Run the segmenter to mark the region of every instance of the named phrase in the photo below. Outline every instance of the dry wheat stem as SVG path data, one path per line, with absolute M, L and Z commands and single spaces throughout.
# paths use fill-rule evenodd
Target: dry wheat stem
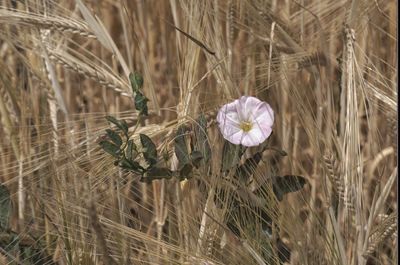
M 387 239 L 389 237 L 393 235 L 397 228 L 397 213 L 394 212 L 391 214 L 383 220 L 378 225 L 371 234 L 368 239 L 368 246 L 366 252 L 362 255 L 367 258 L 368 256 L 372 255 L 380 243 Z
M 61 55 L 53 51 L 49 51 L 50 55 L 50 59 L 60 64 L 66 68 L 73 70 L 82 75 L 88 77 L 102 85 L 113 90 L 118 93 L 122 96 L 131 97 L 131 94 L 126 92 L 126 85 L 121 81 L 116 79 L 115 77 L 110 74 L 105 72 L 100 69 L 95 69 L 84 63 L 79 62 L 77 59 L 72 60 L 68 60 L 66 54 Z
M 21 24 L 28 27 L 36 27 L 40 29 L 47 29 L 64 33 L 68 33 L 77 34 L 85 37 L 92 38 L 97 38 L 89 29 L 86 25 L 79 22 L 75 21 L 70 18 L 57 17 L 53 16 L 43 16 L 43 14 L 22 12 L 21 10 L 15 10 L 13 11 L 4 9 L 0 9 L 0 23 L 6 23 L 16 25 Z
M 94 202 L 90 202 L 90 204 L 88 210 L 88 215 L 90 219 L 92 228 L 95 234 L 97 239 L 97 243 L 101 253 L 103 254 L 103 257 L 105 264 L 115 265 L 117 264 L 114 259 L 110 256 L 109 250 L 105 239 L 103 230 L 99 222 L 96 209 Z
M 239 198 L 243 209 L 234 221 L 253 228 L 261 224 L 250 218 L 253 207 L 264 208 L 273 220 L 273 235 L 287 244 L 291 253 L 290 264 L 339 264 L 360 265 L 371 262 L 381 265 L 393 264 L 397 261 L 395 215 L 397 194 L 393 186 L 397 179 L 395 150 L 397 93 L 395 1 L 341 0 L 301 0 L 289 1 L 267 0 L 191 0 L 105 1 L 81 0 L 6 1 L 0 4 L 0 88 L 0 116 L 4 137 L 0 138 L 0 182 L 10 190 L 13 204 L 21 207 L 10 215 L 10 226 L 23 238 L 22 228 L 44 234 L 43 249 L 58 263 L 107 265 L 107 255 L 117 263 L 188 264 L 279 264 L 276 248 L 265 258 L 266 248 L 259 239 L 261 231 L 254 229 L 253 234 L 240 224 L 242 243 L 227 227 L 225 215 L 231 209 L 225 199 L 222 209 L 214 208 L 212 195 L 219 186 L 226 188 L 228 195 Z M 144 133 L 156 141 L 158 151 L 171 157 L 171 169 L 176 170 L 178 162 L 173 150 L 177 127 L 184 124 L 193 135 L 198 112 L 207 115 L 207 131 L 212 153 L 209 172 L 196 171 L 192 178 L 183 183 L 173 180 L 158 181 L 150 185 L 139 183 L 138 177 L 112 166 L 113 159 L 101 150 L 97 142 L 110 126 L 103 117 L 108 114 L 128 120 L 130 138 L 139 143 L 138 133 Z M 289 156 L 278 159 L 266 152 L 252 179 L 251 189 L 219 179 L 223 144 L 215 120 L 215 109 L 243 94 L 256 96 L 270 103 L 276 116 L 273 132 L 266 145 L 284 149 Z M 303 190 L 289 194 L 278 204 L 272 199 L 273 191 L 265 192 L 259 197 L 252 193 L 253 186 L 269 185 L 271 175 L 302 175 L 310 181 Z M 149 95 L 152 113 L 165 115 L 151 115 L 137 130 L 133 129 L 136 119 L 128 77 L 129 71 L 137 71 L 145 77 L 144 94 Z M 96 194 L 97 223 L 103 232 L 96 232 L 81 193 Z M 25 262 L 26 253 L 1 249 L 0 262 Z M 174 25 L 211 49 L 217 56 L 208 54 L 164 21 L 172 21 Z M 60 102 L 54 89 L 59 89 L 70 115 L 57 115 Z M 330 186 L 339 200 L 337 205 L 327 197 Z M 342 36 L 343 21 L 347 22 L 348 36 Z M 337 57 L 342 59 L 341 64 L 334 65 Z M 102 234 L 104 239 L 98 240 L 96 234 Z M 251 156 L 256 148 L 245 153 Z M 40 30 L 49 36 L 39 36 Z M 226 178 L 234 179 L 233 173 Z

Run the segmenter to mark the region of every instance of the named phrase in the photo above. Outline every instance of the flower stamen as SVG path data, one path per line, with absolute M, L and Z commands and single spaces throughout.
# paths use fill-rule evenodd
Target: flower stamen
M 245 132 L 249 132 L 252 128 L 253 127 L 251 122 L 243 121 L 240 124 L 240 128 Z

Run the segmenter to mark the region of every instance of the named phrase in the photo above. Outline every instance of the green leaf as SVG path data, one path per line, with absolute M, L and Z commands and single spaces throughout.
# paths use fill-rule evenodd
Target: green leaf
M 135 72 L 136 73 L 130 73 L 129 77 L 132 89 L 134 93 L 136 93 L 142 88 L 143 84 L 144 83 L 143 78 L 140 74 Z
M 184 165 L 180 168 L 179 173 L 180 179 L 182 180 L 189 177 L 190 173 L 192 172 L 193 166 L 191 163 L 188 163 Z
M 168 179 L 172 177 L 173 175 L 173 171 L 167 168 L 163 167 L 151 167 L 145 174 L 146 178 L 153 180 L 154 179 L 161 179 L 165 178 Z
M 242 151 L 241 152 L 242 147 L 239 145 L 235 145 L 227 141 L 224 141 L 223 151 L 222 158 L 222 171 L 224 172 L 229 170 L 233 167 L 237 165 L 239 163 Z
M 227 214 L 227 226 L 233 234 L 240 238 L 241 234 L 242 230 L 240 222 L 246 221 L 246 219 L 240 218 L 242 214 L 242 213 L 239 201 L 235 200 L 234 198 L 232 202 L 231 200 L 231 207 L 228 213 Z M 226 202 L 226 199 L 221 200 Z
M 136 94 L 134 99 L 135 103 L 135 109 L 139 111 L 140 114 L 147 116 L 148 115 L 148 111 L 147 102 L 149 101 L 139 90 Z
M 0 228 L 3 230 L 7 230 L 9 227 L 9 220 L 11 212 L 11 206 L 10 193 L 6 186 L 2 184 L 0 184 Z
M 201 160 L 202 162 L 203 157 L 202 153 L 199 151 L 193 151 L 191 154 L 191 162 L 197 169 L 200 165 Z
M 279 259 L 282 264 L 290 262 L 291 253 L 291 249 L 278 237 L 276 242 L 278 255 Z
M 113 124 L 118 128 L 126 135 L 128 135 L 128 129 L 129 129 L 128 125 L 125 120 L 119 120 L 114 117 L 110 116 L 106 116 L 106 118 L 109 122 Z
M 119 120 L 112 116 L 106 116 L 106 119 L 111 123 L 112 123 L 118 127 L 119 125 Z
M 168 162 L 170 158 L 169 155 L 168 150 L 164 150 L 162 154 L 163 159 L 166 164 Z
M 260 213 L 261 221 L 261 225 L 263 232 L 267 237 L 271 238 L 272 236 L 272 220 L 270 214 L 264 209 L 259 209 Z
M 129 127 L 126 121 L 122 119 L 118 122 L 120 122 L 120 127 L 119 127 L 127 137 L 128 135 Z
M 110 129 L 106 129 L 107 134 L 110 139 L 114 144 L 118 146 L 118 147 L 122 145 L 122 140 L 118 133 L 117 133 L 114 131 Z
M 101 141 L 99 144 L 105 152 L 106 152 L 117 158 L 119 157 L 119 152 L 120 150 L 118 146 L 108 141 Z
M 182 125 L 178 127 L 174 141 L 174 145 L 175 153 L 180 165 L 183 165 L 188 164 L 190 159 L 187 147 L 186 139 L 185 138 L 186 131 L 186 127 Z
M 280 201 L 282 200 L 284 195 L 288 193 L 295 192 L 301 190 L 303 187 L 307 182 L 305 178 L 301 176 L 286 175 L 282 177 L 276 176 L 278 177 L 274 177 L 273 187 L 273 191 L 278 200 Z
M 135 172 L 136 173 L 143 173 L 145 170 L 138 162 L 134 161 L 130 161 L 125 158 L 122 158 L 119 162 L 119 166 L 124 169 L 129 170 L 131 170 Z
M 287 156 L 287 152 L 283 150 L 273 147 L 265 147 L 264 150 L 272 150 L 276 152 L 281 156 Z
M 134 95 L 135 109 L 142 115 L 148 116 L 148 108 L 147 103 L 149 99 L 143 95 L 143 93 L 139 90 L 142 88 L 143 84 L 143 77 L 138 73 L 131 73 L 129 76 L 130 81 L 132 89 Z
M 154 180 L 161 179 L 169 179 L 173 176 L 174 176 L 176 172 L 164 167 L 152 167 L 145 172 L 140 180 L 141 182 L 150 183 Z
M 140 140 L 143 147 L 145 149 L 143 153 L 145 159 L 150 166 L 151 166 L 157 163 L 157 151 L 156 146 L 152 140 L 146 135 L 144 134 L 140 134 Z
M 126 159 L 127 158 L 122 158 L 121 161 L 120 159 L 118 164 L 121 168 L 129 170 L 133 170 L 135 169 L 132 163 L 130 162 L 133 162 Z
M 253 157 L 246 159 L 243 165 L 238 166 L 236 170 L 236 176 L 241 180 L 245 182 L 247 182 L 247 181 L 251 175 L 252 174 L 253 174 L 258 165 L 261 160 L 262 156 L 262 152 L 257 152 Z
M 126 152 L 126 158 L 129 160 L 133 160 L 137 153 L 137 148 L 133 140 L 131 139 L 129 139 L 127 145 L 126 150 L 125 154 Z
M 207 121 L 204 115 L 202 114 L 198 117 L 197 122 L 194 130 L 195 132 L 196 141 L 197 145 L 197 148 L 203 155 L 205 163 L 208 163 L 209 160 L 211 155 L 211 150 L 208 139 L 207 130 Z

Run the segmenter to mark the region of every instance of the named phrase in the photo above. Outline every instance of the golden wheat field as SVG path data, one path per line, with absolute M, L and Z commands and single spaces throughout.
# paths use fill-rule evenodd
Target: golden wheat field
M 239 264 L 382 265 L 397 264 L 397 5 L 395 0 L 0 0 L 0 264 L 19 265 L 76 265 L 184 264 L 189 265 Z M 264 138 L 255 143 L 251 138 L 236 140 L 221 123 L 225 115 L 244 138 L 260 131 Z M 251 120 L 242 117 L 243 112 L 261 115 Z M 245 100 L 247 105 L 241 109 L 236 105 Z

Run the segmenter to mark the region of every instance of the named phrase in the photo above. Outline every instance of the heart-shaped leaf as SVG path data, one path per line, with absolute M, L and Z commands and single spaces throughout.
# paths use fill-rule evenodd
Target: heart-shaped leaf
M 280 201 L 282 200 L 284 195 L 288 193 L 295 192 L 301 190 L 303 187 L 307 182 L 305 178 L 301 176 L 287 175 L 286 175 L 282 177 L 276 176 L 278 177 L 274 177 L 273 187 L 273 191 L 278 200 Z
M 261 160 L 262 156 L 262 152 L 258 152 L 254 154 L 253 157 L 246 159 L 244 163 L 236 168 L 236 176 L 242 181 L 247 182 L 247 181 L 251 175 L 252 174 L 253 174 L 258 165 Z

